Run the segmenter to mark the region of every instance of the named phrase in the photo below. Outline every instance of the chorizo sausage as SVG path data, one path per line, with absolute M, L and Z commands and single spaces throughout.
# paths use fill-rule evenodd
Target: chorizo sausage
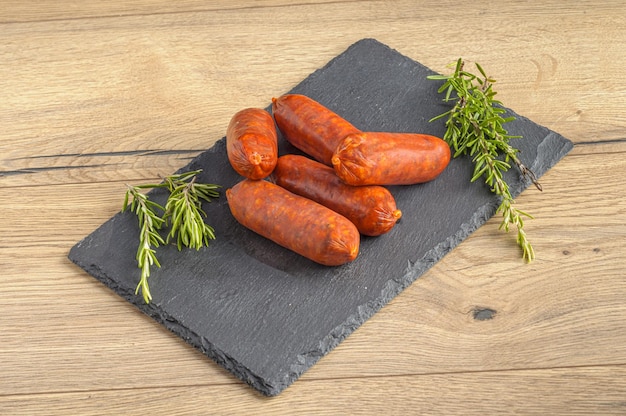
M 257 108 L 247 108 L 238 112 L 231 118 L 227 130 L 226 138 L 228 159 L 236 172 L 249 179 L 262 179 L 268 176 L 273 170 L 277 162 L 278 154 L 277 134 L 274 121 L 270 113 L 263 109 Z
M 361 131 L 337 114 L 316 101 L 306 96 L 297 94 L 288 94 L 277 98 L 273 98 L 272 111 L 277 125 L 287 141 L 308 155 L 320 162 L 330 166 L 333 153 L 340 141 L 349 134 Z
M 332 158 L 332 163 L 336 173 L 345 183 L 356 186 L 365 185 L 406 185 L 427 182 L 436 178 L 448 166 L 451 156 L 450 147 L 445 141 L 437 137 L 424 134 L 402 133 L 367 132 L 349 135 L 339 144 Z
M 389 232 L 401 216 L 401 211 L 397 209 L 395 200 L 391 193 L 385 187 L 372 185 L 355 187 L 346 184 L 337 176 L 332 168 L 301 155 L 285 155 L 278 158 L 278 163 L 270 178 L 278 185 L 296 194 L 313 200 L 344 216 L 353 222 L 361 234 L 371 236 L 377 236 Z
M 226 191 L 227 200 L 232 214 L 240 224 L 286 248 L 318 263 L 329 266 L 338 266 L 354 260 L 358 256 L 360 236 L 354 224 L 339 214 L 311 200 L 292 193 L 277 185 L 264 180 L 253 180 L 245 179 Z

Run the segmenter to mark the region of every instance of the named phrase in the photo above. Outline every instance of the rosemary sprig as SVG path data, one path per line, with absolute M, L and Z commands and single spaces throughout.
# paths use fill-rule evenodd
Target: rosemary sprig
M 152 298 L 149 288 L 148 281 L 150 274 L 150 267 L 154 264 L 160 267 L 160 264 L 156 256 L 155 248 L 165 243 L 159 232 L 165 221 L 157 213 L 158 210 L 165 211 L 162 206 L 148 199 L 147 195 L 141 192 L 147 186 L 133 186 L 127 185 L 127 189 L 122 209 L 122 213 L 127 210 L 130 198 L 132 198 L 132 202 L 130 206 L 132 212 L 136 214 L 138 218 L 140 230 L 139 238 L 140 240 L 136 255 L 137 264 L 141 271 L 141 275 L 139 283 L 136 288 L 135 295 L 141 290 L 145 303 L 149 303 Z
M 454 157 L 461 155 L 470 155 L 474 164 L 472 183 L 482 177 L 493 193 L 501 197 L 501 202 L 495 213 L 502 213 L 503 219 L 499 228 L 508 232 L 512 223 L 517 229 L 517 243 L 521 247 L 524 259 L 529 262 L 535 258 L 535 254 L 524 230 L 524 218 L 534 218 L 529 214 L 516 208 L 508 185 L 502 176 L 511 166 L 511 161 L 516 165 L 522 175 L 527 178 L 540 190 L 542 189 L 533 172 L 522 163 L 516 154 L 520 151 L 509 144 L 509 139 L 522 137 L 509 135 L 503 125 L 516 117 L 502 117 L 505 112 L 501 102 L 493 98 L 496 94 L 492 87 L 496 80 L 488 76 L 479 64 L 475 64 L 481 76 L 463 70 L 464 64 L 463 59 L 458 59 L 453 75 L 430 75 L 428 79 L 445 81 L 438 91 L 445 94 L 444 102 L 455 101 L 454 106 L 448 111 L 435 117 L 431 121 L 447 117 L 446 124 L 446 131 L 443 138 L 454 150 Z
M 209 240 L 215 239 L 214 229 L 203 221 L 206 214 L 201 207 L 201 199 L 209 202 L 214 198 L 219 196 L 217 191 L 218 185 L 196 183 L 196 175 L 200 171 L 194 171 L 177 175 L 173 175 L 165 179 L 170 195 L 166 203 L 164 219 L 171 227 L 167 238 L 167 242 L 176 237 L 178 250 L 185 246 L 198 250 L 202 247 L 209 244 Z
M 183 246 L 199 249 L 209 244 L 209 240 L 215 239 L 214 229 L 203 221 L 206 214 L 201 207 L 202 200 L 209 202 L 214 198 L 219 196 L 217 191 L 218 185 L 196 183 L 196 176 L 202 170 L 196 170 L 169 176 L 160 184 L 149 184 L 133 186 L 128 185 L 123 205 L 122 212 L 127 211 L 131 198 L 130 209 L 138 216 L 140 231 L 140 239 L 136 257 L 138 266 L 141 270 L 141 277 L 135 291 L 136 295 L 141 290 L 145 302 L 149 303 L 152 299 L 149 288 L 148 281 L 150 274 L 150 266 L 155 265 L 161 267 L 156 255 L 156 248 L 163 244 L 169 243 L 171 239 L 176 238 L 178 250 L 182 250 Z M 166 187 L 170 194 L 164 207 L 150 200 L 141 190 Z M 171 227 L 165 241 L 161 235 L 160 231 L 164 225 Z

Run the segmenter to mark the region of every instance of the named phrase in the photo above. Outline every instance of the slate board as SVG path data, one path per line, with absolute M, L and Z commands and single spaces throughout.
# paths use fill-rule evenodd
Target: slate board
M 203 169 L 199 181 L 223 185 L 222 196 L 203 206 L 218 237 L 207 249 L 178 251 L 174 246 L 160 247 L 157 253 L 163 268 L 153 270 L 150 280 L 153 302 L 147 306 L 134 292 L 140 274 L 134 259 L 138 240 L 137 219 L 131 213 L 117 214 L 72 248 L 68 256 L 72 261 L 177 335 L 263 394 L 278 394 L 494 214 L 498 201 L 481 182 L 470 184 L 472 163 L 465 157 L 454 159 L 441 176 L 428 184 L 390 187 L 404 216 L 391 232 L 383 236 L 362 238 L 360 254 L 354 262 L 338 268 L 318 265 L 259 236 L 239 225 L 230 214 L 223 191 L 241 180 L 227 162 L 224 137 L 180 170 Z M 421 132 L 441 137 L 444 131 L 443 121 L 430 123 L 429 119 L 449 109 L 437 92 L 440 83 L 425 78 L 434 72 L 373 39 L 362 39 L 288 92 L 307 95 L 334 110 L 362 130 L 375 131 Z M 572 143 L 560 135 L 508 110 L 517 120 L 506 125 L 510 134 L 524 136 L 511 144 L 521 149 L 521 160 L 540 177 L 572 149 Z M 515 196 L 529 185 L 512 169 L 505 175 Z M 280 154 L 298 152 L 280 138 Z M 150 196 L 162 204 L 166 200 L 163 192 L 153 191 Z

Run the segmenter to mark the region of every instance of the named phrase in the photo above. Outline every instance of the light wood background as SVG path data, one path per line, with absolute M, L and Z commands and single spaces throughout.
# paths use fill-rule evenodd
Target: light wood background
M 0 373 L 0 415 L 202 414 L 626 414 L 626 82 L 626 14 L 623 1 L 386 1 L 345 0 L 177 1 L 114 0 L 103 2 L 1 0 L 0 5 Z M 68 249 L 121 209 L 125 183 L 145 183 L 171 173 L 223 136 L 231 114 L 244 107 L 264 106 L 363 37 L 372 37 L 436 70 L 446 72 L 446 64 L 460 57 L 481 63 L 498 81 L 499 98 L 510 108 L 576 142 L 574 150 L 542 178 L 543 193 L 530 188 L 518 198 L 518 206 L 537 216 L 525 226 L 538 255 L 530 266 L 523 263 L 513 237 L 496 230 L 500 220 L 493 218 L 276 398 L 262 397 L 69 262 Z M 474 311 L 487 308 L 497 311 L 491 320 L 474 320 Z

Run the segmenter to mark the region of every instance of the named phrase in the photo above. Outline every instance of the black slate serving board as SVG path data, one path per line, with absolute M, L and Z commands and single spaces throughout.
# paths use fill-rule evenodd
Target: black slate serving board
M 390 187 L 404 216 L 390 233 L 376 238 L 362 237 L 360 254 L 354 262 L 338 268 L 318 265 L 267 240 L 240 226 L 230 214 L 223 191 L 241 180 L 227 162 L 224 137 L 180 170 L 203 169 L 199 181 L 223 185 L 222 196 L 203 206 L 218 237 L 208 248 L 180 252 L 173 246 L 159 247 L 157 254 L 163 267 L 153 269 L 150 281 L 153 302 L 147 306 L 134 292 L 140 274 L 134 259 L 138 240 L 138 222 L 130 212 L 117 214 L 70 250 L 69 259 L 187 342 L 265 395 L 278 394 L 494 214 L 499 201 L 482 182 L 470 183 L 472 163 L 465 157 L 454 159 L 440 177 L 428 184 Z M 429 119 L 449 109 L 437 92 L 440 83 L 425 78 L 434 72 L 373 39 L 362 39 L 288 92 L 307 95 L 334 110 L 362 130 L 375 131 L 421 132 L 441 137 L 444 131 L 443 121 L 429 123 Z M 572 149 L 572 143 L 560 135 L 508 110 L 517 119 L 507 125 L 509 133 L 525 137 L 511 143 L 520 149 L 522 161 L 540 177 Z M 515 196 L 528 186 L 513 168 L 505 175 Z M 281 138 L 279 144 L 281 154 L 298 152 Z M 157 189 L 150 196 L 163 204 L 166 196 Z

